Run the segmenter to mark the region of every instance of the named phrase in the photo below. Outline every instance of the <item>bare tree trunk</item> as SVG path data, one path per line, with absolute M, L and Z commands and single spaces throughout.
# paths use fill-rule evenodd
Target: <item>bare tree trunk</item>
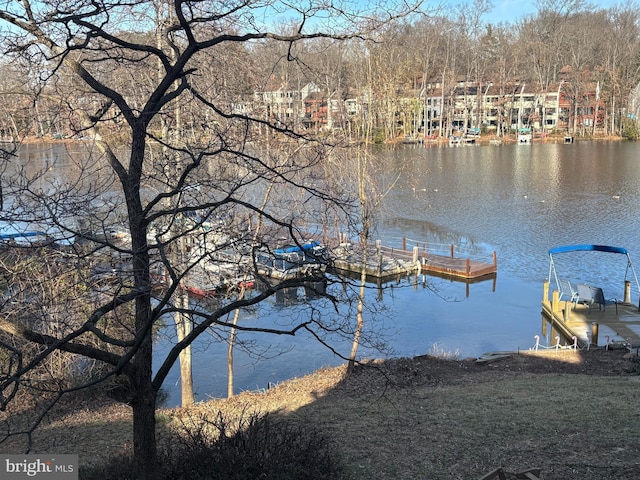
M 227 360 L 228 381 L 227 386 L 227 397 L 230 398 L 234 396 L 234 382 L 233 359 L 233 352 L 236 336 L 236 327 L 239 317 L 239 309 L 236 309 L 234 314 L 233 321 L 233 326 L 230 332 L 228 349 Z M 243 297 L 244 291 L 244 287 L 241 294 Z
M 363 313 L 366 289 L 366 277 L 367 257 L 369 230 L 370 223 L 367 198 L 366 185 L 366 178 L 368 159 L 367 152 L 358 151 L 357 171 L 358 179 L 358 192 L 362 225 L 361 241 L 362 247 L 362 253 L 361 270 L 356 322 L 356 328 L 352 344 L 347 370 L 348 375 L 354 370 L 358 350 L 364 326 L 364 320 Z M 370 129 L 372 123 L 368 122 L 367 127 Z
M 239 310 L 236 310 L 234 315 L 233 324 L 230 333 L 229 344 L 227 358 L 228 383 L 227 388 L 227 394 L 228 398 L 233 397 L 234 393 L 233 352 L 236 336 L 236 327 L 239 317 Z M 272 181 L 266 190 L 263 202 L 261 208 L 262 212 L 267 203 L 274 184 Z M 252 243 L 255 244 L 259 234 L 262 224 L 262 216 L 259 215 Z M 239 295 L 239 299 L 244 298 L 246 290 L 244 283 L 244 281 Z
M 367 249 L 368 227 L 367 218 L 366 191 L 364 185 L 364 173 L 366 170 L 366 154 L 358 149 L 357 160 L 358 192 L 360 207 L 360 212 L 363 228 L 361 235 L 362 256 L 361 265 L 360 286 L 359 290 L 356 323 L 356 328 L 353 339 L 347 370 L 347 374 L 351 374 L 355 367 L 355 363 L 362 333 L 364 326 L 364 322 L 363 311 L 366 281 Z M 371 67 L 369 62 L 369 79 L 368 83 L 369 91 L 371 95 Z M 371 128 L 371 119 L 365 125 L 365 130 L 369 135 Z
M 150 260 L 146 237 L 147 231 L 143 223 L 142 204 L 139 194 L 139 179 L 134 172 L 123 185 L 129 216 L 129 226 L 131 234 L 132 258 L 134 287 L 142 293 L 134 301 L 134 326 L 139 346 L 133 357 L 129 376 L 132 381 L 133 393 L 132 405 L 133 413 L 133 433 L 136 476 L 137 480 L 154 480 L 158 478 L 159 465 L 158 461 L 155 429 L 156 391 L 153 384 L 153 342 L 150 269 Z M 132 154 L 130 163 L 134 165 L 145 155 L 145 131 L 134 131 L 132 137 Z
M 181 387 L 181 403 L 182 407 L 193 405 L 195 401 L 193 385 L 192 366 L 192 349 L 190 344 L 180 352 L 179 356 Z M 173 251 L 173 265 L 179 267 L 182 271 L 186 265 L 185 250 L 185 239 L 178 225 L 182 225 L 182 222 L 173 222 L 171 230 L 171 234 L 174 238 L 178 238 L 177 245 L 177 251 Z M 177 340 L 180 342 L 192 332 L 192 323 L 189 315 L 178 310 L 174 316 L 176 327 Z M 179 104 L 174 108 L 175 122 L 175 129 L 173 133 L 177 144 L 181 144 L 182 134 L 181 108 Z M 182 288 L 176 288 L 176 304 L 185 311 L 189 311 L 189 301 L 188 292 Z M 163 132 L 164 138 L 168 138 L 169 132 L 167 123 L 163 119 Z M 176 171 L 180 163 L 180 159 L 176 157 Z
M 183 407 L 195 404 L 192 370 L 192 349 L 190 344 L 181 351 L 179 356 L 181 387 L 181 404 Z M 190 316 L 185 313 L 179 312 L 175 314 L 176 329 L 178 342 L 180 342 L 192 332 L 192 324 Z M 178 303 L 185 311 L 189 309 L 189 300 L 188 293 L 183 289 L 178 289 Z M 184 237 L 181 237 L 178 242 L 183 245 Z
M 356 324 L 356 329 L 353 340 L 347 369 L 347 373 L 350 374 L 354 370 L 358 350 L 360 343 L 360 341 L 364 327 L 364 319 L 363 315 L 366 287 L 367 240 L 365 236 L 363 240 L 362 266 L 360 280 L 360 286 L 358 300 Z
M 34 134 L 37 136 L 42 136 L 44 135 L 44 131 L 42 127 L 42 121 L 39 109 L 39 101 L 36 100 L 34 103 L 35 116 L 34 121 L 35 121 L 34 130 Z
M 154 480 L 158 478 L 158 466 L 155 427 L 156 393 L 152 386 L 152 342 L 150 330 L 145 337 L 145 345 L 141 346 L 133 361 L 133 375 L 132 384 L 136 387 L 134 399 L 131 403 L 133 416 L 133 440 L 136 471 L 135 475 L 138 480 Z
M 611 132 L 612 134 L 616 134 L 616 123 L 615 96 L 612 96 L 611 105 L 612 103 L 611 112 L 612 112 L 611 117 Z
M 237 328 L 236 328 L 240 314 L 240 309 L 235 309 L 233 320 L 232 322 L 233 326 L 230 331 L 227 358 L 227 369 L 228 373 L 227 392 L 227 397 L 231 399 L 234 395 L 234 382 L 233 359 L 233 351 L 235 344 Z M 238 298 L 240 300 L 244 298 L 246 292 L 246 288 L 243 282 Z

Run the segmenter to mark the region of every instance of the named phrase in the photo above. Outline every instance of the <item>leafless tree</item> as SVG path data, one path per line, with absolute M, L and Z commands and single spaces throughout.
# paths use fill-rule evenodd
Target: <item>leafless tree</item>
M 604 28 L 600 27 L 604 35 L 602 39 L 604 48 L 600 50 L 602 57 L 599 63 L 605 76 L 602 82 L 602 91 L 603 99 L 606 103 L 608 114 L 605 118 L 606 130 L 611 134 L 618 132 L 616 114 L 624 103 L 624 97 L 634 90 L 638 84 L 638 72 L 637 63 L 631 59 L 638 57 L 640 48 L 640 35 L 637 3 L 632 2 L 623 6 L 612 9 L 609 13 L 608 22 Z
M 273 248 L 275 240 L 301 243 L 308 231 L 309 221 L 331 210 L 346 212 L 350 199 L 327 195 L 319 184 L 309 182 L 306 172 L 322 164 L 327 155 L 327 146 L 292 129 L 296 126 L 239 111 L 234 96 L 226 94 L 247 69 L 241 64 L 228 64 L 214 71 L 224 78 L 204 79 L 203 61 L 222 66 L 228 49 L 265 41 L 285 45 L 284 62 L 296 62 L 296 43 L 315 38 L 347 39 L 365 36 L 416 7 L 404 4 L 359 6 L 357 11 L 339 3 L 311 2 L 294 9 L 289 3 L 240 1 L 226 4 L 217 2 L 60 2 L 36 5 L 28 1 L 3 3 L 0 20 L 11 27 L 3 30 L 2 44 L 7 54 L 38 67 L 38 78 L 63 101 L 71 128 L 92 139 L 89 155 L 62 179 L 50 177 L 49 168 L 34 172 L 18 167 L 2 178 L 5 208 L 1 219 L 8 223 L 46 228 L 47 236 L 72 243 L 73 262 L 65 262 L 80 273 L 77 282 L 87 282 L 85 293 L 98 301 L 89 311 L 72 307 L 83 298 L 61 298 L 69 315 L 58 329 L 47 328 L 56 314 L 33 311 L 14 317 L 8 304 L 0 324 L 5 334 L 41 346 L 27 361 L 8 341 L 2 344 L 15 362 L 2 372 L 0 402 L 4 408 L 25 385 L 24 378 L 59 350 L 96 360 L 108 367 L 95 381 L 123 374 L 130 383 L 136 478 L 157 479 L 158 462 L 155 438 L 156 394 L 179 354 L 212 325 L 240 329 L 225 320 L 227 314 L 241 307 L 258 303 L 285 287 L 298 284 L 299 278 L 270 284 L 260 276 L 251 250 Z M 174 300 L 176 292 L 189 281 L 205 282 L 214 266 L 218 277 L 231 264 L 254 275 L 261 287 L 251 296 L 228 295 L 211 311 L 190 308 Z M 178 312 L 191 316 L 193 327 L 172 347 L 154 375 L 152 369 L 153 331 L 163 316 Z M 276 18 L 283 10 L 296 17 L 287 33 L 276 32 L 264 19 Z M 313 316 L 283 329 L 262 329 L 277 334 L 292 334 L 316 324 Z M 266 228 L 255 244 L 247 244 L 256 217 L 264 218 Z M 275 141 L 268 149 L 260 145 L 253 126 L 258 124 Z M 257 201 L 271 182 L 278 191 L 262 209 Z M 108 281 L 96 286 L 97 270 L 108 261 L 113 267 L 104 275 Z M 55 391 L 60 394 L 83 386 L 59 383 Z M 169 278 L 153 301 L 157 278 Z M 177 244 L 186 240 L 186 259 Z M 172 261 L 174 251 L 181 252 L 177 262 Z M 111 329 L 112 318 L 117 319 L 118 329 Z M 188 136 L 183 133 L 186 124 L 192 125 Z M 88 270 L 94 276 L 82 280 Z

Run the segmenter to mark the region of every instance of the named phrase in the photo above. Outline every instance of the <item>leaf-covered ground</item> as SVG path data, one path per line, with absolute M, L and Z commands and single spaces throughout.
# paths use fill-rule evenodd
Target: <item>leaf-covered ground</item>
M 229 400 L 211 400 L 187 409 L 163 410 L 159 412 L 159 428 L 165 428 L 196 419 L 199 415 L 216 416 L 221 409 L 229 418 L 254 411 L 271 412 L 276 416 L 315 426 L 332 441 L 346 467 L 345 479 L 474 479 L 501 466 L 510 472 L 540 467 L 544 479 L 640 479 L 640 435 L 639 364 L 622 350 L 579 352 L 562 350 L 538 353 L 520 352 L 495 362 L 480 365 L 472 360 L 446 360 L 427 356 L 374 362 L 359 367 L 345 380 L 343 367 L 320 370 L 311 375 L 285 382 L 264 393 L 246 392 Z M 75 399 L 46 419 L 42 427 L 33 434 L 33 452 L 78 453 L 82 463 L 94 463 L 110 455 L 117 455 L 131 446 L 131 415 L 127 406 L 110 402 L 96 403 Z M 1 444 L 0 451 L 19 453 L 23 443 L 14 441 Z M 17 425 L 24 416 L 15 412 L 8 420 Z

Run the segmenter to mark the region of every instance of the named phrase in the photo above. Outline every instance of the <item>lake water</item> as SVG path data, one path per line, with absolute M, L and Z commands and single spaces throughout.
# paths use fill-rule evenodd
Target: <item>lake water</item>
M 378 161 L 383 163 L 385 173 L 380 183 L 395 184 L 386 197 L 376 236 L 386 244 L 398 244 L 402 237 L 422 242 L 460 245 L 485 253 L 497 252 L 498 274 L 495 279 L 469 284 L 427 276 L 427 288 L 407 281 L 388 286 L 382 293 L 373 288 L 368 293 L 371 303 L 385 310 L 366 315 L 369 325 L 385 334 L 384 339 L 391 350 L 385 355 L 410 356 L 428 353 L 456 354 L 462 357 L 477 356 L 488 351 L 530 349 L 542 331 L 541 302 L 543 281 L 547 278 L 549 265 L 548 249 L 559 245 L 579 243 L 609 244 L 625 247 L 638 255 L 640 188 L 640 145 L 623 142 L 581 142 L 572 144 L 548 144 L 429 148 L 407 147 L 378 153 Z M 235 361 L 236 390 L 256 389 L 342 361 L 307 335 L 302 334 L 293 338 L 254 338 L 275 357 L 256 359 L 237 352 Z M 210 341 L 197 346 L 194 355 L 194 380 L 198 399 L 226 395 L 226 346 Z M 611 296 L 620 296 L 626 263 L 615 262 L 603 264 L 585 256 L 563 266 L 573 282 L 588 281 L 594 276 Z M 283 312 L 272 302 L 250 316 L 249 321 L 273 321 Z M 169 405 L 179 404 L 178 374 L 176 368 L 166 384 Z M 334 345 L 343 355 L 349 355 L 349 341 L 334 340 Z M 380 356 L 374 348 L 362 348 L 362 356 Z M 287 307 L 288 312 L 297 311 L 296 304 Z
M 388 348 L 382 353 L 371 347 L 361 348 L 362 357 L 383 355 L 412 356 L 431 352 L 456 354 L 462 357 L 477 356 L 487 351 L 530 349 L 543 328 L 540 305 L 543 281 L 547 278 L 549 265 L 548 249 L 559 245 L 581 243 L 607 244 L 625 247 L 639 259 L 640 144 L 621 142 L 580 142 L 572 144 L 544 144 L 429 148 L 407 147 L 379 152 L 378 159 L 384 170 L 380 183 L 394 186 L 387 194 L 375 237 L 387 244 L 400 242 L 402 237 L 421 242 L 460 245 L 488 255 L 496 251 L 499 271 L 495 279 L 468 284 L 427 276 L 427 286 L 406 281 L 389 285 L 382 292 L 373 286 L 368 293 L 370 304 L 377 309 L 365 313 L 368 326 L 380 333 Z M 303 375 L 324 366 L 342 363 L 340 359 L 305 333 L 290 337 L 242 335 L 242 341 L 252 341 L 253 351 L 263 349 L 259 358 L 235 351 L 235 391 L 266 388 L 268 384 Z M 194 382 L 198 400 L 226 395 L 226 343 L 213 332 L 194 344 Z M 594 274 L 607 295 L 621 297 L 625 263 L 597 263 L 589 256 L 558 267 L 567 269 L 567 276 L 574 282 L 593 280 Z M 302 303 L 305 291 L 300 288 L 241 315 L 240 322 L 263 326 L 286 324 L 291 315 L 307 315 Z M 179 373 L 176 365 L 165 383 L 168 405 L 179 404 Z M 348 355 L 350 344 L 346 339 L 331 338 L 332 344 L 342 355 Z M 331 315 L 331 309 L 320 298 L 311 301 L 319 315 Z M 156 344 L 157 356 L 166 350 L 162 337 Z

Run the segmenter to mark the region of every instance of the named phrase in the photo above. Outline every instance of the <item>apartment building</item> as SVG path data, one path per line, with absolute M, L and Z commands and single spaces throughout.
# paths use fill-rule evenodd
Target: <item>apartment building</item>
M 427 84 L 421 93 L 421 98 L 425 106 L 425 117 L 424 124 L 427 134 L 437 133 L 442 129 L 453 131 L 458 129 L 479 128 L 485 131 L 497 133 L 508 133 L 524 127 L 537 131 L 546 132 L 557 130 L 572 130 L 582 128 L 592 128 L 603 125 L 604 107 L 599 97 L 599 86 L 588 84 L 577 96 L 570 83 L 562 81 L 551 85 L 543 92 L 536 84 L 521 83 L 497 84 L 490 82 L 483 84 L 460 82 L 447 90 L 437 83 Z
M 395 104 L 401 109 L 406 105 L 407 112 L 397 111 L 398 124 L 407 132 L 435 136 L 448 136 L 455 131 L 471 129 L 503 135 L 515 132 L 522 127 L 543 133 L 557 131 L 594 131 L 603 125 L 605 108 L 600 98 L 600 88 L 598 83 L 581 84 L 579 89 L 564 80 L 551 84 L 543 91 L 537 84 L 515 81 L 502 84 L 495 82 L 470 82 L 463 79 L 446 86 L 438 82 L 427 82 L 420 91 L 408 94 Z M 351 96 L 345 100 L 324 94 L 314 83 L 306 83 L 298 90 L 279 85 L 273 89 L 254 93 L 254 110 L 262 110 L 266 118 L 275 119 L 290 125 L 297 124 L 314 131 L 340 129 L 355 115 L 368 115 L 370 102 L 363 96 Z M 421 105 L 416 114 L 415 104 Z
M 262 112 L 265 118 L 279 121 L 287 125 L 294 125 L 301 121 L 305 114 L 305 108 L 304 101 L 310 95 L 319 93 L 320 89 L 312 82 L 305 83 L 298 88 L 294 88 L 283 82 L 276 83 L 272 81 L 267 84 L 267 88 L 263 91 L 255 92 L 253 98 L 255 111 Z

